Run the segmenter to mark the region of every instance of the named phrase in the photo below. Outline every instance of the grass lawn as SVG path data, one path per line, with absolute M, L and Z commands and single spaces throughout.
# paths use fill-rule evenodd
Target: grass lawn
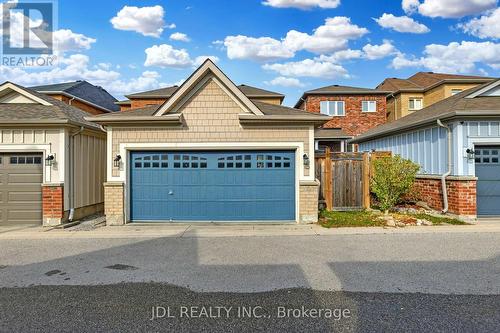
M 344 227 L 358 227 L 381 226 L 385 226 L 384 221 L 377 220 L 375 215 L 369 212 L 363 211 L 350 211 L 346 212 L 330 211 L 324 211 L 326 210 L 320 212 L 320 223 L 323 227 L 327 228 Z
M 320 212 L 320 225 L 326 228 L 349 227 L 360 227 L 381 226 L 385 226 L 385 221 L 376 218 L 381 215 L 379 215 L 366 211 L 352 211 L 344 212 L 324 210 Z M 438 217 L 421 213 L 419 214 L 409 214 L 403 216 L 411 217 L 417 219 L 425 219 L 432 222 L 435 225 L 449 224 L 454 225 L 468 225 L 464 222 L 450 217 Z M 403 214 L 397 214 L 400 216 Z

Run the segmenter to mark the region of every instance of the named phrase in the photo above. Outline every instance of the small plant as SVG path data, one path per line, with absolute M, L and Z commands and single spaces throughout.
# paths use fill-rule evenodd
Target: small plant
M 408 160 L 402 158 L 398 155 L 394 156 L 381 158 L 375 160 L 373 165 L 374 173 L 371 180 L 371 190 L 377 198 L 381 209 L 387 214 L 389 209 L 395 206 L 402 196 L 406 194 L 412 187 L 416 177 L 416 175 L 420 168 L 418 165 Z

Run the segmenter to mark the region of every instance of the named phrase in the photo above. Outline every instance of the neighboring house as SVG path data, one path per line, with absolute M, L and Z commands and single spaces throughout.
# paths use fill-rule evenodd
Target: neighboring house
M 334 152 L 355 151 L 353 145 L 348 144 L 349 139 L 361 134 L 372 128 L 385 123 L 386 121 L 386 92 L 379 90 L 345 86 L 333 85 L 304 92 L 302 96 L 295 105 L 295 108 L 331 116 L 331 120 L 315 131 L 315 149 L 322 152 L 326 147 L 330 147 Z
M 106 126 L 109 151 L 107 158 L 108 175 L 105 185 L 105 213 L 108 224 L 149 221 L 158 222 L 180 222 L 184 221 L 205 222 L 316 222 L 318 217 L 318 184 L 314 174 L 314 128 L 331 119 L 330 117 L 249 99 L 212 61 L 206 60 L 173 94 L 166 103 L 128 111 L 86 118 L 98 124 Z
M 179 87 L 177 86 L 163 88 L 127 95 L 126 94 L 127 100 L 121 101 L 114 103 L 120 106 L 120 110 L 123 111 L 156 105 L 161 105 L 171 97 Z M 285 96 L 279 93 L 273 92 L 258 88 L 246 85 L 239 85 L 238 89 L 250 99 L 272 104 L 281 105 Z
M 389 151 L 420 164 L 421 170 L 416 186 L 425 201 L 432 207 L 438 209 L 444 209 L 444 201 L 442 187 L 442 178 L 445 177 L 448 200 L 449 212 L 458 215 L 472 217 L 478 216 L 500 215 L 500 79 L 462 92 L 395 121 L 376 128 L 354 139 L 362 151 Z
M 46 226 L 60 224 L 70 219 L 76 219 L 103 210 L 103 183 L 105 174 L 106 136 L 99 126 L 84 119 L 88 113 L 48 96 L 6 81 L 0 87 L 0 224 L 42 224 Z
M 419 72 L 407 79 L 391 78 L 386 79 L 376 88 L 385 91 L 391 92 L 387 97 L 387 116 L 388 122 L 395 120 L 422 109 L 451 96 L 459 93 L 463 91 L 494 80 L 486 77 L 436 73 L 430 72 Z
M 77 81 L 30 87 L 33 90 L 59 100 L 67 104 L 78 108 L 92 114 L 100 114 L 118 111 L 121 109 L 115 103 L 118 101 L 102 87 L 93 85 L 86 81 L 77 80 Z

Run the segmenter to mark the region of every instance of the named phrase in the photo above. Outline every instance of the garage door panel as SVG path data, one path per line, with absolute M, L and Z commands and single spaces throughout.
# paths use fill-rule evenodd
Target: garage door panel
M 41 183 L 42 181 L 42 175 L 38 174 L 22 173 L 10 173 L 8 176 L 8 183 L 11 185 L 18 185 L 23 186 L 36 185 Z
M 139 221 L 143 220 L 174 221 L 242 221 L 265 220 L 295 220 L 295 176 L 294 153 L 287 151 L 267 152 L 131 152 L 132 167 L 131 174 L 131 219 Z M 162 156 L 168 163 L 168 167 L 153 168 L 153 164 L 145 161 L 152 161 L 154 156 Z
M 40 192 L 33 192 L 25 191 L 27 192 L 17 191 L 10 191 L 8 194 L 9 202 L 14 204 L 15 203 L 41 203 L 41 199 Z
M 475 148 L 475 162 L 476 176 L 478 177 L 477 186 L 477 209 L 478 215 L 500 215 L 500 147 L 490 146 L 484 146 Z

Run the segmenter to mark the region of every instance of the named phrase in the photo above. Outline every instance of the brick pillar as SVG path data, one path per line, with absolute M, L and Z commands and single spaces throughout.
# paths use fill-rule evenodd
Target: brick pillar
M 304 181 L 300 182 L 299 193 L 299 223 L 304 224 L 310 223 L 314 223 L 318 222 L 318 209 L 319 187 L 319 181 L 315 180 L 316 181 Z
M 64 216 L 64 184 L 42 184 L 42 208 L 43 226 L 53 226 L 57 225 L 62 224 Z
M 125 225 L 124 202 L 124 184 L 121 182 L 105 182 L 104 185 L 104 193 L 105 199 L 104 206 L 104 210 L 106 217 L 106 225 Z

